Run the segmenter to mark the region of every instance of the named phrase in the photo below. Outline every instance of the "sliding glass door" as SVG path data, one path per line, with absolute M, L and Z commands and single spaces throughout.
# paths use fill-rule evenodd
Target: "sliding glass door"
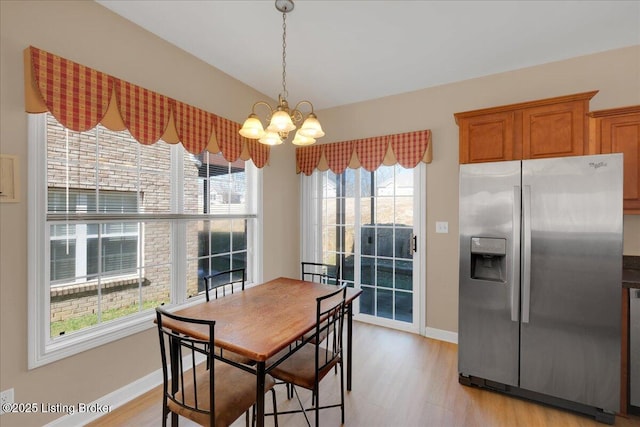
M 422 287 L 420 253 L 418 246 L 421 224 L 420 218 L 422 174 L 422 165 L 410 170 L 397 165 L 380 167 L 374 172 L 348 169 L 343 173 L 337 175 L 330 171 L 316 172 L 310 177 L 303 178 L 303 188 L 307 205 L 303 209 L 303 258 L 340 265 L 342 280 L 349 285 L 362 289 L 363 293 L 357 301 L 355 314 L 362 320 L 417 332 L 421 319 L 421 291 Z

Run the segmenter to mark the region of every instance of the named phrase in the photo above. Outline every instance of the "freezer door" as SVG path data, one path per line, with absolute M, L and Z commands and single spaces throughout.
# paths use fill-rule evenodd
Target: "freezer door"
M 458 337 L 459 349 L 458 360 L 460 373 L 466 376 L 475 376 L 510 385 L 517 385 L 518 378 L 519 306 L 519 271 L 517 262 L 519 258 L 520 194 L 521 166 L 520 161 L 460 165 L 459 212 L 460 250 L 459 291 L 459 330 Z
M 610 411 L 619 411 L 620 374 L 622 227 L 622 154 L 523 161 L 522 302 L 520 387 Z

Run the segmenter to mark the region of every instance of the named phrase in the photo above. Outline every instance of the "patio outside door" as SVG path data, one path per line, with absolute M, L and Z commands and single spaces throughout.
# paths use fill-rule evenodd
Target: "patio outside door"
M 419 247 L 421 222 L 420 217 L 422 173 L 423 165 L 409 170 L 397 165 L 380 167 L 374 172 L 347 169 L 344 173 L 337 175 L 329 171 L 316 173 L 317 184 L 312 185 L 321 196 L 314 200 L 321 212 L 314 228 L 318 233 L 314 238 L 309 236 L 308 241 L 314 241 L 322 256 L 314 258 L 327 263 L 341 265 L 342 279 L 350 286 L 361 288 L 364 293 L 356 300 L 355 311 L 357 319 L 400 329 L 418 332 L 421 318 L 421 264 L 422 254 Z M 308 213 L 313 217 L 313 209 Z

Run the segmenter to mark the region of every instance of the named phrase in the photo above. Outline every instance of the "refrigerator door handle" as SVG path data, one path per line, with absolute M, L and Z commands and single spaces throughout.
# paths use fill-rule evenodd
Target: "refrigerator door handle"
M 531 187 L 527 185 L 523 187 L 522 207 L 523 211 L 522 220 L 522 276 L 522 323 L 528 323 L 530 315 L 530 296 L 531 274 Z
M 519 321 L 519 317 L 520 265 L 519 259 L 520 249 L 520 237 L 521 233 L 520 229 L 521 213 L 521 190 L 520 186 L 513 186 L 513 204 L 512 215 L 513 233 L 511 253 L 511 276 L 509 281 L 511 288 L 511 319 L 514 323 Z

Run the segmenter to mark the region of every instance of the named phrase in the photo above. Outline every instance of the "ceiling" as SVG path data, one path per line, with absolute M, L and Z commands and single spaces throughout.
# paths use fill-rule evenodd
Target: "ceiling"
M 287 14 L 286 80 L 290 104 L 305 99 L 312 101 L 316 109 L 328 108 L 512 70 L 617 48 L 640 44 L 640 1 L 377 1 L 297 0 L 293 11 Z M 276 99 L 282 88 L 282 14 L 276 10 L 272 0 L 199 0 L 95 0 L 100 4 L 272 98 Z

